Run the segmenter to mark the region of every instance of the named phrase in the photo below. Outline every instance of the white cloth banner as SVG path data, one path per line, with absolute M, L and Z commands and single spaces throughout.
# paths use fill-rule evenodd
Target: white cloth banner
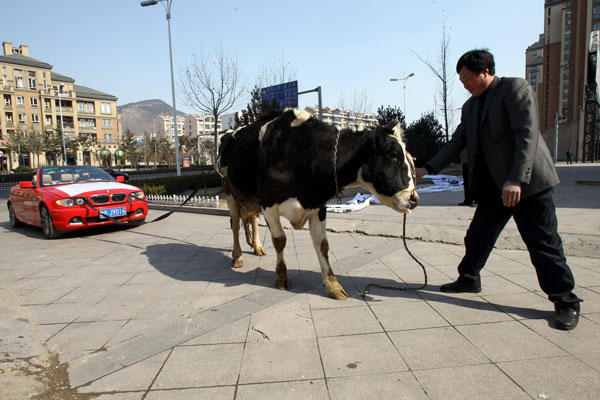
M 463 179 L 455 176 L 445 175 L 426 175 L 422 178 L 431 179 L 435 185 L 424 187 L 417 187 L 417 193 L 431 193 L 444 191 L 456 188 L 463 187 Z M 333 204 L 327 205 L 326 209 L 330 212 L 343 213 L 347 212 L 358 211 L 368 206 L 371 202 L 374 204 L 381 204 L 372 194 L 365 194 L 357 193 L 353 199 L 343 204 Z

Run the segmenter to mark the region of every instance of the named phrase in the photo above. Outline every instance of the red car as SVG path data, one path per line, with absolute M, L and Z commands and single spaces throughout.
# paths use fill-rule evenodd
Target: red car
M 16 228 L 25 223 L 43 228 L 44 235 L 49 239 L 58 238 L 63 232 L 96 226 L 113 224 L 117 221 L 136 225 L 144 222 L 148 212 L 148 208 L 144 192 L 136 186 L 122 183 L 123 177 L 114 178 L 100 168 L 89 166 L 59 166 L 38 169 L 32 181 L 22 181 L 11 188 L 7 204 L 11 227 Z

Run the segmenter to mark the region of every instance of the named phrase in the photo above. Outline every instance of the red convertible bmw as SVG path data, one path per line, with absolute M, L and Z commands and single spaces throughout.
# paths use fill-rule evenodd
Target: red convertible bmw
M 88 166 L 58 166 L 38 169 L 32 181 L 22 181 L 11 188 L 7 204 L 11 227 L 16 228 L 25 223 L 43 228 L 44 235 L 49 239 L 57 238 L 64 232 L 101 225 L 113 224 L 117 221 L 136 225 L 144 222 L 148 212 L 148 208 L 143 191 L 137 187 L 123 183 L 124 177 L 115 178 L 99 168 Z

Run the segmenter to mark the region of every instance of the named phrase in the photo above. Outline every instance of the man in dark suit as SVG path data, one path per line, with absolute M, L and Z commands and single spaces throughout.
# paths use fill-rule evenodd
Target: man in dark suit
M 453 293 L 470 292 L 477 293 L 481 291 L 480 271 L 484 266 L 498 237 L 508 221 L 513 217 L 530 254 L 541 288 L 555 305 L 556 325 L 559 329 L 568 330 L 575 328 L 579 320 L 580 300 L 572 291 L 575 284 L 573 275 L 566 262 L 560 237 L 557 231 L 557 220 L 552 195 L 554 186 L 560 182 L 550 153 L 539 132 L 537 102 L 532 88 L 527 81 L 519 78 L 500 78 L 495 76 L 495 62 L 492 54 L 485 50 L 474 50 L 466 53 L 459 59 L 456 70 L 463 85 L 473 96 L 462 106 L 461 121 L 451 139 L 424 167 L 416 170 L 417 177 L 438 172 L 458 156 L 467 147 L 471 197 L 479 203 L 465 237 L 465 255 L 458 267 L 459 278 L 455 281 L 441 286 L 440 291 Z

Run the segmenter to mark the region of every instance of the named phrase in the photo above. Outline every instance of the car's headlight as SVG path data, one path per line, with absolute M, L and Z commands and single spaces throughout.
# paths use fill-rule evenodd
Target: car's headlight
M 131 199 L 141 200 L 144 199 L 145 196 L 143 191 L 139 191 L 137 192 L 133 192 L 129 195 Z
M 74 198 L 69 198 L 56 200 L 56 204 L 57 204 L 64 207 L 71 207 L 77 205 L 85 205 L 87 201 L 83 198 L 77 197 Z

